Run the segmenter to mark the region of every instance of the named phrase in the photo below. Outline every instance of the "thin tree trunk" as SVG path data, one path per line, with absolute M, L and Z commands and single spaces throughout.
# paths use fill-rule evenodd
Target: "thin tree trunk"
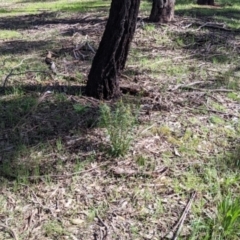
M 153 0 L 152 8 L 151 13 L 149 19 L 149 21 L 154 22 L 168 22 L 173 20 L 174 18 L 174 14 L 175 0 Z
M 93 60 L 92 66 L 89 74 L 88 79 L 86 90 L 87 95 L 100 99 L 108 99 L 120 96 L 119 79 L 120 75 L 125 66 L 126 61 L 130 45 L 135 31 L 140 2 L 140 0 L 112 0 L 109 17 L 103 36 L 96 54 Z

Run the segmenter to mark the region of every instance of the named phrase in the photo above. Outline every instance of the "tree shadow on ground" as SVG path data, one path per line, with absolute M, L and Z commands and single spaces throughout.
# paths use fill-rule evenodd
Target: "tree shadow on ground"
M 240 16 L 239 11 L 235 9 L 229 8 L 215 7 L 195 7 L 188 10 L 177 10 L 176 14 L 181 17 L 192 17 L 184 23 L 190 26 L 185 32 L 179 32 L 173 33 L 176 35 L 175 39 L 176 41 L 181 40 L 183 49 L 189 50 L 191 51 L 195 50 L 195 57 L 201 60 L 211 62 L 215 61 L 219 63 L 229 63 L 234 55 L 238 55 L 240 51 L 240 47 L 236 45 L 235 51 L 230 54 L 228 50 L 234 47 L 240 33 L 240 23 L 239 25 Z M 238 29 L 230 27 L 232 23 L 233 26 L 239 26 Z
M 58 89 L 41 89 L 33 92 L 33 87 L 31 87 L 31 92 L 24 91 L 26 93 L 18 97 L 14 97 L 10 94 L 11 88 L 5 89 L 8 94 L 0 102 L 0 176 L 12 180 L 22 176 L 27 172 L 34 175 L 35 167 L 40 175 L 45 175 L 57 171 L 58 160 L 64 165 L 70 162 L 75 162 L 78 160 L 84 161 L 90 156 L 95 156 L 102 153 L 102 151 L 105 147 L 100 134 L 94 130 L 98 124 L 99 116 L 99 107 L 97 102 L 87 100 L 79 95 L 80 88 L 78 86 L 70 88 L 68 93 L 62 92 Z M 30 88 L 29 86 L 25 86 L 25 90 Z
M 216 20 L 217 17 L 220 21 L 221 19 L 228 20 L 239 20 L 240 18 L 239 10 L 238 10 L 231 8 L 220 7 L 210 6 L 202 7 L 196 7 L 186 10 L 181 10 L 183 9 L 176 10 L 176 14 L 180 16 L 188 16 L 196 18 L 203 18 L 206 20 L 211 21 Z
M 239 11 L 235 9 L 230 8 L 204 7 L 199 7 L 197 8 L 192 8 L 186 11 L 184 10 L 177 10 L 175 13 L 181 17 L 185 16 L 192 17 L 188 21 L 191 31 L 187 31 L 188 29 L 186 27 L 186 31 L 181 33 L 176 33 L 176 41 L 178 37 L 183 43 L 183 48 L 188 50 L 192 50 L 194 49 L 198 50 L 199 55 L 203 55 L 203 59 L 208 54 L 214 53 L 219 56 L 215 57 L 219 59 L 220 63 L 228 63 L 232 56 L 230 55 L 228 51 L 220 53 L 220 50 L 223 46 L 226 50 L 233 46 L 235 41 L 240 33 L 240 23 L 239 25 L 240 16 Z M 240 51 L 240 46 L 235 48 L 237 55 Z M 208 58 L 202 60 L 204 60 L 208 61 L 208 60 L 212 61 L 212 57 Z M 230 26 L 239 26 L 237 29 Z
M 0 45 L 0 54 L 3 55 L 7 55 L 11 54 L 16 55 L 30 54 L 33 52 L 41 50 L 53 49 L 51 48 L 56 45 L 56 42 L 47 40 L 31 41 L 16 40 L 12 40 L 10 41 L 6 41 L 1 44 Z
M 223 31 L 209 30 L 206 32 L 184 32 L 180 33 L 180 32 L 172 34 L 174 35 L 173 39 L 177 42 L 179 42 L 179 46 L 183 48 L 187 52 L 194 53 L 194 58 L 198 59 L 202 61 L 209 62 L 213 63 L 214 62 L 222 64 L 225 63 L 231 63 L 233 56 L 239 54 L 240 48 L 236 46 L 234 52 L 231 54 L 229 54 L 229 49 L 233 48 L 233 44 L 236 39 L 236 35 Z
M 41 26 L 47 25 L 68 24 L 86 24 L 94 25 L 94 24 L 103 22 L 104 20 L 96 18 L 87 18 L 82 16 L 78 16 L 75 18 L 71 17 L 57 18 L 56 12 L 45 12 L 38 14 L 34 14 L 19 16 L 14 16 L 4 17 L 0 18 L 0 29 L 17 30 L 23 30 L 36 29 Z

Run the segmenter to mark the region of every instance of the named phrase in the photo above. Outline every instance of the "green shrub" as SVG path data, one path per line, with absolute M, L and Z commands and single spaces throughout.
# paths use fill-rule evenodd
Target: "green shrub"
M 115 106 L 113 110 L 107 105 L 105 104 L 101 105 L 100 110 L 101 114 L 100 123 L 101 126 L 106 128 L 107 134 L 109 138 L 110 142 L 110 147 L 109 151 L 112 156 L 116 157 L 125 155 L 129 149 L 131 141 L 132 141 L 132 132 L 136 118 L 134 116 L 132 109 L 129 104 L 125 104 L 121 101 L 119 101 Z

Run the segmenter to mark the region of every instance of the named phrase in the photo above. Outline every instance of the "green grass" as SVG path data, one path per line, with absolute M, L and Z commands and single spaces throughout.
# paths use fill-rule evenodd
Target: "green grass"
M 44 224 L 43 229 L 44 232 L 47 237 L 58 237 L 66 234 L 64 233 L 67 233 L 67 231 L 65 231 L 61 225 L 61 223 L 55 220 L 56 221 L 50 221 Z
M 66 2 L 66 0 L 50 1 L 17 1 L 11 0 L 13 1 L 8 1 L 8 4 L 4 5 L 0 8 L 0 12 L 1 12 L 3 16 L 11 16 L 20 14 L 20 15 L 28 13 L 29 14 L 33 14 L 38 12 L 47 11 L 51 12 L 52 11 L 59 11 L 78 12 L 82 12 L 93 11 L 99 9 L 104 9 L 109 6 L 109 1 L 100 1 L 90 0 L 86 1 L 72 0 L 70 2 Z M 14 7 L 12 7 L 11 2 L 15 2 Z
M 234 239 L 239 239 L 240 235 L 240 230 L 239 232 L 240 224 L 240 203 L 238 198 L 233 198 L 230 196 L 225 197 L 218 203 L 216 215 L 211 218 L 204 220 L 199 220 L 193 223 L 194 227 L 194 231 L 192 237 L 189 239 L 195 239 L 197 236 L 201 236 L 201 239 L 231 239 L 236 240 Z
M 133 138 L 132 133 L 133 133 L 134 123 L 136 122 L 136 118 L 133 113 L 133 111 L 130 106 L 125 104 L 121 101 L 116 104 L 115 110 L 111 110 L 110 107 L 106 105 L 102 105 L 100 108 L 101 116 L 100 122 L 100 126 L 105 127 L 107 131 L 107 137 L 109 137 L 110 143 L 110 147 L 109 151 L 111 155 L 116 157 L 120 156 L 124 156 L 127 152 L 130 146 L 131 142 Z
M 17 32 L 19 31 L 7 30 L 1 30 L 0 35 L 0 39 L 4 40 L 8 39 L 21 38 L 21 33 Z

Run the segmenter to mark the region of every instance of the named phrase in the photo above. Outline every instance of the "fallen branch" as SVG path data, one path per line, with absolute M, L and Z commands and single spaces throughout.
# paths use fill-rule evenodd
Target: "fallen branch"
M 192 84 L 186 85 L 182 85 L 184 84 L 180 85 L 179 85 L 174 88 L 175 89 L 171 89 L 168 91 L 176 91 L 178 89 L 185 89 L 198 91 L 211 93 L 212 92 L 225 92 L 230 93 L 228 92 L 232 92 L 235 90 L 227 89 L 214 89 L 198 88 L 192 87 Z M 196 84 L 200 84 L 199 82 Z M 202 81 L 201 83 L 203 83 Z
M 176 91 L 178 89 L 193 89 L 192 86 L 198 85 L 202 84 L 211 83 L 211 81 L 195 81 L 197 82 L 193 82 L 188 84 L 181 84 L 177 85 L 172 89 L 168 89 L 171 91 Z
M 182 228 L 183 224 L 190 209 L 193 201 L 196 195 L 196 191 L 194 191 L 191 195 L 191 196 L 182 214 L 177 223 L 174 227 L 171 232 L 173 233 L 173 235 L 172 240 L 177 240 Z
M 201 28 L 206 27 L 215 29 L 219 29 L 225 31 L 230 31 L 230 32 L 234 31 L 238 31 L 239 30 L 231 29 L 224 27 L 224 24 L 220 24 L 208 22 L 203 24 L 198 23 L 194 23 L 197 25 L 201 25 L 196 29 L 192 31 L 199 31 Z
M 194 191 L 191 196 L 187 204 L 187 205 L 184 210 L 181 217 L 180 218 L 175 227 L 176 230 L 177 228 L 177 230 L 174 235 L 173 240 L 177 240 L 178 237 L 180 233 L 184 222 L 186 218 L 188 213 L 191 208 L 193 201 L 196 195 L 196 192 Z

